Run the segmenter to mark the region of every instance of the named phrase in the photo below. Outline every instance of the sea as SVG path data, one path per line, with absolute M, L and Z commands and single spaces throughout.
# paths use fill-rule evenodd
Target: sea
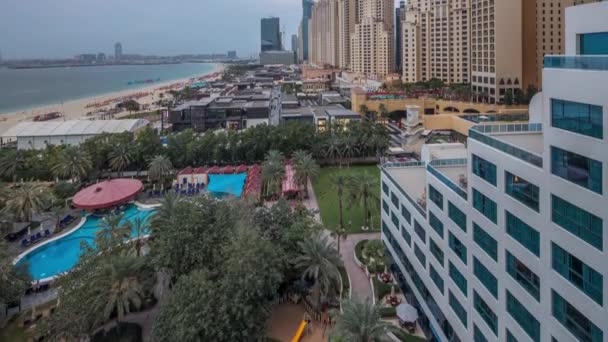
M 146 65 L 130 65 L 46 68 L 32 69 L 16 69 L 0 68 L 0 113 L 7 113 L 26 110 L 42 106 L 60 104 L 68 101 L 97 96 L 118 91 L 147 87 L 154 84 L 129 84 L 129 82 L 143 80 L 159 80 L 157 83 L 192 77 L 214 72 L 216 65 L 208 63 L 186 63 L 182 64 Z

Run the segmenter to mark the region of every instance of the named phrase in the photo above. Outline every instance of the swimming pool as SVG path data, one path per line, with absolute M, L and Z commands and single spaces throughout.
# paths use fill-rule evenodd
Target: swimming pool
M 236 197 L 241 197 L 245 182 L 247 173 L 241 173 L 239 174 L 209 174 L 209 184 L 207 190 L 211 193 L 216 197 L 221 197 L 227 194 L 232 195 Z
M 88 243 L 93 243 L 97 233 L 101 228 L 99 225 L 102 217 L 93 215 L 89 215 L 83 225 L 70 233 L 31 251 L 18 261 L 17 266 L 26 263 L 34 281 L 40 280 L 56 276 L 58 274 L 68 271 L 75 266 L 81 253 L 80 245 L 82 240 Z M 134 205 L 130 205 L 125 211 L 123 222 L 133 222 L 138 216 L 143 220 L 147 220 L 156 212 L 153 210 L 143 210 Z M 131 236 L 135 236 L 136 232 L 131 232 Z

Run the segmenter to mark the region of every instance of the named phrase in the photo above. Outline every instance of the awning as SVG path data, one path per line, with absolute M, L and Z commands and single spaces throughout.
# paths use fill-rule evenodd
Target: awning
M 128 202 L 136 197 L 138 193 L 142 191 L 144 185 L 141 181 L 133 179 L 113 179 L 90 186 L 78 192 L 73 199 L 73 205 L 78 208 L 89 210 L 104 209 Z

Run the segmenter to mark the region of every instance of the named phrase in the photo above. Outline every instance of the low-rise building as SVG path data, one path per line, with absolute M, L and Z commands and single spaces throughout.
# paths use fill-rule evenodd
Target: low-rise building
M 290 51 L 265 51 L 260 53 L 260 64 L 265 65 L 291 65 L 295 63 L 295 56 L 294 52 Z

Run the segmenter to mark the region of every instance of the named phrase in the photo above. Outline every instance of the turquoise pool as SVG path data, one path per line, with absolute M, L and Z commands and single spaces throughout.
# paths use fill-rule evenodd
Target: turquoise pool
M 81 252 L 80 245 L 82 241 L 89 243 L 93 243 L 97 232 L 101 230 L 99 223 L 102 217 L 90 215 L 82 226 L 69 234 L 47 244 L 33 250 L 18 261 L 17 266 L 26 263 L 34 281 L 52 277 L 69 270 L 76 265 Z M 128 221 L 133 222 L 137 216 L 147 221 L 154 214 L 154 210 L 140 210 L 136 205 L 131 205 L 125 211 L 124 221 Z M 131 236 L 135 236 L 134 231 Z
M 222 197 L 226 195 L 232 195 L 236 197 L 241 197 L 246 179 L 247 173 L 241 173 L 239 174 L 209 174 L 209 184 L 207 190 L 215 196 L 218 197 Z

